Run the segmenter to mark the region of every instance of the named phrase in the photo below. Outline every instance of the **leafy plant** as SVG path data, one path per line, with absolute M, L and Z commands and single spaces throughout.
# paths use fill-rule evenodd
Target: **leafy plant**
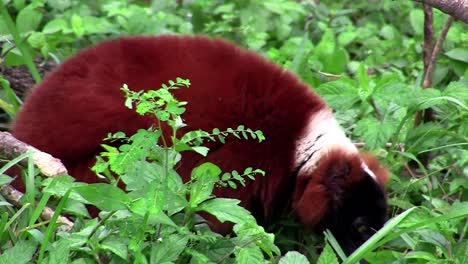
M 7 68 L 21 65 L 38 56 L 60 62 L 82 48 L 102 40 L 122 35 L 156 35 L 168 33 L 201 34 L 223 37 L 256 51 L 297 74 L 321 95 L 335 111 L 339 122 L 354 141 L 380 157 L 391 172 L 388 193 L 391 209 L 388 216 L 397 218 L 411 209 L 410 214 L 401 221 L 402 226 L 408 220 L 423 223 L 447 214 L 467 199 L 468 130 L 467 115 L 468 62 L 466 57 L 467 25 L 460 22 L 453 22 L 435 65 L 432 87 L 420 89 L 423 77 L 422 44 L 424 37 L 424 13 L 416 1 L 364 1 L 230 1 L 214 0 L 192 1 L 155 1 L 107 0 L 100 1 L 52 0 L 16 1 L 3 1 L 2 12 L 8 11 L 8 16 L 0 15 L 0 31 L 2 42 L 2 59 Z M 137 136 L 110 135 L 106 146 L 109 157 L 103 157 L 96 170 L 113 185 L 127 183 L 135 185 L 126 196 L 133 198 L 140 185 L 128 179 L 124 162 L 134 159 L 141 163 L 153 159 L 166 164 L 156 169 L 165 171 L 178 157 L 176 152 L 192 150 L 204 155 L 208 151 L 201 142 L 216 140 L 222 142 L 230 137 L 258 137 L 254 132 L 242 127 L 224 131 L 193 131 L 173 144 L 171 135 L 155 137 L 152 133 L 157 131 L 156 127 Z M 466 220 L 455 218 L 407 230 L 376 249 L 392 231 L 366 249 L 360 249 L 359 257 L 364 257 L 372 263 L 402 262 L 409 263 L 444 262 L 465 262 Z M 37 212 L 44 203 L 59 203 L 48 199 L 54 194 L 64 196 L 68 188 L 81 186 L 65 176 L 52 181 L 44 180 L 47 187 L 36 209 L 24 208 L 13 218 L 2 217 L 0 223 L 17 224 L 18 237 L 11 230 L 0 238 L 0 244 L 4 246 L 11 240 L 15 246 L 4 255 L 17 257 L 13 252 L 31 252 L 42 242 L 45 223 L 35 222 L 37 226 L 29 226 L 28 214 Z M 98 238 L 95 234 L 107 229 L 99 222 L 86 223 L 78 220 L 76 230 L 86 230 L 70 239 L 81 239 L 78 247 L 69 241 L 59 243 L 51 238 L 50 251 L 44 251 L 44 259 L 67 259 L 69 254 L 87 260 L 99 251 L 124 256 L 132 255 L 134 251 L 123 250 L 124 240 L 107 242 L 105 234 Z M 276 243 L 283 251 L 294 250 L 306 254 L 311 263 L 317 262 L 320 245 L 323 239 L 303 230 L 289 214 L 267 229 L 276 233 Z M 2 82 L 0 98 L 2 123 L 13 118 L 19 106 L 6 82 Z M 247 169 L 243 172 L 220 173 L 214 186 L 240 187 L 245 177 L 253 176 L 254 169 Z M 74 190 L 63 204 L 63 210 L 82 216 L 87 214 L 82 202 L 88 202 Z M 146 139 L 161 143 L 159 150 L 175 146 L 178 151 L 143 158 L 143 150 L 148 154 L 157 147 L 138 143 Z M 430 122 L 414 126 L 414 112 L 432 108 L 435 118 Z M 434 9 L 434 32 L 440 32 L 447 15 Z M 303 258 L 291 251 L 280 263 L 302 262 Z M 111 140 L 119 141 L 125 149 L 135 147 L 134 156 L 124 156 L 125 151 L 115 147 Z M 170 110 L 180 111 L 184 106 L 172 104 L 159 115 L 171 117 Z M 32 169 L 27 175 L 32 188 L 41 182 Z M 334 261 L 330 247 L 325 247 L 320 261 Z M 121 203 L 112 206 L 125 207 L 131 215 L 128 199 L 123 197 Z M 334 249 L 339 249 L 327 235 L 327 243 Z M 32 54 L 28 61 L 23 55 L 23 49 Z M 428 154 L 428 161 L 418 160 L 421 154 Z M 34 202 L 34 196 L 29 195 L 27 202 Z M 398 224 L 392 230 L 406 229 Z M 134 105 L 137 96 L 127 104 Z M 145 184 L 155 179 L 148 176 Z M 151 166 L 143 174 L 157 168 Z M 110 196 L 114 191 L 103 191 Z M 108 218 L 115 219 L 119 212 Z M 169 143 L 164 147 L 163 138 Z M 6 204 L 10 215 L 14 214 Z

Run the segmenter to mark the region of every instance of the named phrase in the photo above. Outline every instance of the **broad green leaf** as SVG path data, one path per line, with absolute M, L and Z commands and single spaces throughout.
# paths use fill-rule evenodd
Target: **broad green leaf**
M 100 248 L 111 251 L 112 252 L 124 260 L 127 260 L 128 251 L 127 250 L 127 242 L 125 238 L 117 236 L 111 235 L 103 240 L 100 244 Z
M 221 198 L 215 198 L 202 203 L 198 206 L 197 210 L 207 212 L 214 216 L 221 222 L 229 221 L 235 223 L 243 223 L 247 221 L 252 221 L 253 217 L 251 215 L 249 211 L 239 205 L 240 201 L 235 199 Z
M 317 264 L 337 264 L 339 263 L 337 258 L 333 250 L 328 243 L 327 243 L 325 247 L 320 255 L 319 260 L 318 258 Z
M 263 255 L 261 250 L 257 247 L 251 244 L 248 245 L 244 247 L 240 248 L 239 248 L 235 251 L 236 261 L 235 263 L 242 264 L 263 263 L 265 263 Z
M 101 210 L 108 211 L 112 211 L 126 209 L 128 205 L 131 201 L 130 197 L 123 191 L 119 188 L 109 184 L 97 183 L 95 184 L 90 184 L 88 185 L 75 187 L 74 190 L 78 193 L 85 199 L 89 202 L 97 207 Z
M 73 31 L 77 37 L 81 37 L 83 36 L 85 32 L 83 23 L 83 19 L 78 15 L 77 14 L 73 14 L 71 18 L 71 27 Z
M 358 69 L 357 76 L 359 82 L 359 86 L 358 93 L 362 101 L 366 101 L 368 98 L 372 93 L 370 85 L 370 79 L 367 73 L 367 69 L 363 63 L 361 63 Z
M 452 59 L 465 62 L 466 63 L 468 63 L 468 48 L 456 48 L 446 52 L 445 55 Z
M 16 18 L 16 23 L 17 29 L 20 33 L 24 33 L 36 30 L 42 19 L 42 14 L 30 5 L 19 12 Z
M 324 97 L 328 104 L 330 104 L 332 108 L 347 110 L 351 108 L 359 99 L 358 93 L 358 89 L 357 85 L 355 81 L 347 78 L 342 78 L 335 81 L 328 82 L 321 85 L 316 89 L 319 94 Z
M 305 256 L 300 253 L 296 251 L 290 251 L 288 252 L 287 252 L 285 256 L 284 256 L 279 260 L 279 264 L 308 264 L 310 263 Z
M 58 18 L 50 21 L 46 24 L 42 30 L 42 33 L 47 34 L 52 34 L 58 32 L 65 32 L 70 29 L 67 23 L 64 19 Z
M 420 36 L 423 34 L 424 24 L 424 15 L 422 10 L 420 9 L 413 9 L 410 13 L 410 23 L 415 33 Z
M 207 162 L 199 166 L 192 171 L 192 177 L 193 182 L 190 187 L 190 200 L 189 202 L 191 207 L 195 207 L 204 201 L 212 197 L 213 195 L 212 193 L 214 185 L 219 179 L 219 175 L 221 174 L 221 170 L 215 165 L 211 163 Z
M 14 246 L 8 249 L 4 250 L 0 256 L 0 263 L 5 263 L 5 264 L 9 263 L 22 264 L 32 263 L 32 258 L 34 253 L 36 252 L 37 246 L 35 242 L 31 240 L 18 240 Z
M 375 149 L 383 147 L 388 141 L 392 135 L 396 127 L 394 123 L 388 122 L 383 122 L 378 120 L 374 118 L 364 118 L 356 123 L 355 133 L 358 135 L 362 136 L 362 137 L 366 144 L 366 148 L 371 149 Z
M 6 175 L 0 174 L 0 186 L 4 185 L 9 184 L 15 179 L 11 177 Z
M 437 260 L 438 258 L 434 255 L 429 252 L 419 251 L 411 251 L 413 252 L 409 252 L 405 257 L 407 259 L 416 259 L 421 260 L 426 263 L 435 263 L 439 262 Z
M 48 255 L 48 263 L 53 264 L 65 263 L 69 263 L 70 259 L 70 252 L 71 244 L 66 240 L 60 240 L 52 244 L 48 250 L 49 254 Z
M 161 239 L 152 245 L 151 252 L 150 263 L 172 263 L 176 261 L 179 257 L 186 247 L 188 242 L 188 237 L 181 234 L 173 233 L 166 237 L 164 236 L 160 238 Z

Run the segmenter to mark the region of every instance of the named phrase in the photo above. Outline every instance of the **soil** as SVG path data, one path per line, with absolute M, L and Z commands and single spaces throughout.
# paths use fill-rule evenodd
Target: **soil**
M 29 71 L 26 66 L 8 67 L 2 64 L 0 67 L 0 76 L 9 81 L 10 86 L 21 99 L 23 99 L 27 93 L 35 84 L 35 83 Z M 57 64 L 53 61 L 49 60 L 44 62 L 40 59 L 36 59 L 35 64 L 42 78 L 43 77 L 57 67 Z

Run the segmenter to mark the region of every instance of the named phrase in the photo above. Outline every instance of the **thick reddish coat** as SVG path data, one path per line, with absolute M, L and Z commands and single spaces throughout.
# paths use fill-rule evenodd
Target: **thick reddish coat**
M 191 79 L 191 88 L 176 91 L 175 95 L 180 100 L 189 102 L 183 117 L 188 125 L 183 131 L 202 129 L 210 131 L 215 127 L 223 129 L 240 125 L 263 131 L 267 140 L 261 143 L 254 140 L 245 141 L 229 138 L 225 144 L 217 143 L 208 144 L 211 150 L 206 159 L 194 153 L 184 153 L 179 171 L 184 179 L 188 178 L 193 167 L 208 160 L 218 165 L 225 171 L 242 170 L 249 166 L 266 170 L 267 177 L 259 177 L 244 188 L 237 190 L 227 188 L 217 189 L 215 194 L 240 199 L 243 205 L 252 210 L 258 219 L 269 217 L 289 204 L 295 196 L 293 206 L 299 211 L 298 215 L 305 224 L 313 225 L 318 223 L 329 208 L 333 207 L 333 199 L 343 186 L 365 177 L 360 168 L 361 160 L 357 154 L 341 161 L 341 153 L 329 155 L 312 175 L 307 175 L 296 182 L 296 142 L 313 115 L 327 108 L 324 102 L 308 87 L 291 74 L 254 53 L 236 47 L 228 42 L 201 37 L 160 36 L 156 37 L 128 37 L 105 42 L 82 51 L 65 62 L 34 89 L 27 99 L 13 126 L 14 136 L 62 160 L 69 170 L 70 174 L 80 181 L 96 182 L 97 178 L 88 170 L 101 150 L 100 144 L 108 132 L 123 131 L 130 135 L 140 128 L 147 128 L 154 124 L 154 120 L 138 115 L 124 106 L 124 95 L 119 89 L 124 83 L 134 90 L 158 89 L 161 84 L 179 77 Z M 344 176 L 348 166 L 352 166 L 351 175 L 340 184 L 334 178 Z M 378 169 L 377 163 L 370 168 Z M 344 162 L 349 165 L 337 166 Z
M 84 50 L 65 62 L 42 82 L 28 97 L 13 126 L 14 136 L 62 160 L 71 174 L 81 181 L 92 182 L 97 180 L 95 176 L 87 172 L 95 157 L 101 150 L 99 146 L 108 132 L 124 131 L 128 134 L 133 133 L 139 128 L 146 128 L 154 124 L 152 120 L 138 115 L 124 106 L 124 95 L 119 89 L 125 82 L 133 90 L 158 89 L 161 84 L 179 77 L 190 79 L 192 87 L 175 92 L 178 99 L 190 102 L 183 117 L 188 125 L 187 130 L 236 127 L 241 124 L 249 128 L 262 130 L 268 140 L 259 144 L 255 139 L 247 141 L 230 138 L 226 144 L 210 144 L 211 152 L 207 158 L 221 167 L 225 171 L 242 170 L 250 166 L 263 169 L 269 174 L 266 178 L 260 178 L 246 189 L 239 191 L 224 189 L 218 191 L 240 199 L 248 206 L 252 199 L 259 199 L 268 212 L 284 187 L 292 184 L 294 143 L 312 112 L 325 107 L 324 102 L 292 74 L 269 62 L 252 52 L 242 50 L 224 41 L 198 37 L 163 36 L 159 37 L 134 37 L 112 40 Z M 192 167 L 203 160 L 195 154 L 184 154 L 192 156 L 183 160 L 180 171 L 183 177 L 187 178 Z

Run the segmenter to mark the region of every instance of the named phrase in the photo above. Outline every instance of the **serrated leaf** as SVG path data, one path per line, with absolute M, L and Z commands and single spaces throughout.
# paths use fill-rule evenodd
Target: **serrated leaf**
M 85 31 L 82 18 L 78 15 L 77 14 L 73 14 L 71 18 L 71 27 L 73 31 L 77 37 L 81 37 L 84 35 Z
M 213 195 L 212 193 L 214 185 L 219 179 L 219 175 L 221 174 L 221 170 L 215 165 L 211 163 L 207 162 L 195 168 L 192 172 L 192 177 L 193 182 L 190 186 L 190 198 L 189 202 L 191 207 L 195 207 L 204 201 L 212 197 Z
M 114 211 L 119 210 L 126 209 L 128 204 L 131 202 L 131 198 L 123 191 L 119 188 L 110 184 L 96 183 L 82 186 L 74 187 L 74 191 L 78 193 L 85 199 L 89 202 L 97 207 L 101 210 L 108 211 Z
M 319 260 L 318 258 L 317 264 L 337 264 L 339 263 L 337 258 L 334 252 L 328 243 L 327 243 L 325 247 L 320 255 Z
M 48 263 L 69 263 L 69 260 L 71 244 L 66 240 L 60 240 L 55 243 L 53 243 L 48 251 L 51 253 L 48 256 Z
M 25 8 L 21 10 L 18 14 L 16 18 L 16 22 L 17 30 L 21 33 L 29 32 L 31 31 L 35 31 L 39 25 L 42 19 L 42 14 L 30 5 Z
M 67 23 L 64 19 L 58 18 L 59 19 L 54 19 L 48 22 L 44 27 L 42 31 L 42 33 L 47 34 L 51 34 L 62 31 L 65 31 L 69 29 Z
M 171 263 L 177 260 L 182 252 L 183 252 L 188 242 L 188 237 L 181 234 L 173 233 L 166 237 L 162 237 L 160 242 L 154 243 L 151 249 L 151 254 L 150 263 Z
M 127 260 L 128 251 L 127 250 L 127 242 L 124 238 L 115 236 L 109 236 L 100 243 L 100 247 L 105 250 L 108 250 L 112 252 L 124 260 Z
M 261 250 L 257 247 L 253 245 L 248 245 L 247 247 L 239 248 L 235 251 L 236 260 L 235 263 L 242 264 L 262 263 L 264 262 L 264 258 Z
M 287 252 L 285 256 L 284 256 L 279 260 L 279 264 L 310 264 L 310 263 L 305 256 L 300 253 L 296 251 L 290 251 L 288 252 Z
M 355 133 L 363 137 L 366 144 L 366 148 L 371 149 L 375 149 L 383 147 L 388 141 L 392 135 L 395 129 L 395 124 L 388 122 L 382 122 L 374 118 L 366 118 L 361 120 L 356 123 Z
M 32 263 L 32 257 L 36 250 L 37 246 L 35 242 L 31 240 L 18 240 L 14 246 L 8 249 L 4 250 L 0 256 L 0 263 L 8 263 L 23 264 Z
M 229 221 L 235 223 L 243 223 L 252 219 L 252 217 L 249 211 L 239 205 L 240 201 L 236 199 L 222 198 L 216 198 L 204 202 L 199 205 L 198 208 L 199 211 L 204 211 L 214 216 L 221 222 Z
M 468 63 L 468 48 L 456 48 L 446 52 L 445 55 L 452 59 L 465 62 L 466 63 Z
M 348 110 L 359 100 L 357 84 L 352 79 L 342 78 L 338 80 L 325 83 L 317 87 L 317 92 L 324 97 L 328 104 L 337 109 Z

